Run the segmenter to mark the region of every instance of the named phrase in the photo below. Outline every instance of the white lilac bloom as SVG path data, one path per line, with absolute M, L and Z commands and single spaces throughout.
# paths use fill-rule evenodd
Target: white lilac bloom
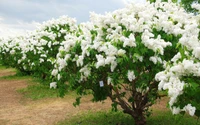
M 76 60 L 76 64 L 79 68 L 79 66 L 83 66 L 83 64 L 84 56 L 78 56 L 78 59 Z
M 57 85 L 57 83 L 56 82 L 52 82 L 51 84 L 50 82 L 50 88 L 52 88 L 56 89 Z
M 121 49 L 119 49 L 117 53 L 119 57 L 120 56 L 122 56 L 127 52 L 125 50 Z
M 44 62 L 44 59 L 41 58 L 39 59 L 40 63 Z
M 198 46 L 199 47 L 195 47 L 193 51 L 194 56 L 199 59 L 200 59 L 200 47 Z
M 10 53 L 11 55 L 15 54 L 15 50 L 11 50 Z
M 200 11 L 200 5 L 196 3 L 193 3 L 191 7 Z
M 96 55 L 97 60 L 96 67 L 97 68 L 101 67 L 99 66 L 104 66 L 105 64 L 105 58 L 101 55 Z
M 153 56 L 148 59 L 153 62 L 155 64 L 157 64 L 157 62 L 162 63 L 162 61 L 160 57 L 156 56 Z
M 113 84 L 112 83 L 112 78 L 108 77 L 107 80 L 107 85 Z
M 109 64 L 113 63 L 116 59 L 116 57 L 114 56 L 107 56 L 105 60 L 105 64 Z
M 116 61 L 112 61 L 114 62 L 111 62 L 111 72 L 113 72 L 117 66 L 117 62 Z
M 180 107 L 172 107 L 171 109 L 173 114 L 179 114 L 181 111 Z
M 53 72 L 52 70 L 51 75 L 56 76 L 58 74 L 58 70 L 57 69 L 53 69 Z
M 59 73 L 57 76 L 57 80 L 60 80 L 61 79 L 61 75 Z
M 179 51 L 171 60 L 172 62 L 176 63 L 176 61 L 178 61 L 181 57 L 181 55 Z
M 128 70 L 128 80 L 131 82 L 136 78 L 134 72 L 135 71 L 132 71 Z
M 64 68 L 67 64 L 66 65 L 66 60 L 61 58 L 58 58 L 57 60 L 57 64 L 58 64 L 60 68 L 59 67 L 59 71 Z
M 83 73 L 84 76 L 87 77 L 91 74 L 91 70 L 90 67 L 89 69 L 87 65 L 80 69 L 80 72 Z
M 194 108 L 191 104 L 186 105 L 183 109 L 183 110 L 187 112 L 192 116 L 194 116 L 196 110 L 195 106 Z

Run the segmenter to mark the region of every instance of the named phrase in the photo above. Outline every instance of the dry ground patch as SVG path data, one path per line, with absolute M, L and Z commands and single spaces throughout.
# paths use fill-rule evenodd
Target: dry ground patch
M 82 103 L 83 102 L 80 106 L 75 108 L 72 104 L 73 103 L 75 99 L 74 98 L 70 96 L 66 96 L 65 98 L 50 98 L 38 100 L 34 101 L 30 99 L 24 98 L 17 90 L 27 87 L 28 82 L 30 82 L 30 79 L 0 79 L 0 125 L 52 125 L 58 122 L 59 121 L 75 115 L 81 111 L 90 110 L 105 110 L 110 109 L 110 103 L 111 103 L 108 99 L 104 104 L 100 103 L 92 103 L 89 96 L 82 99 Z M 1 69 L 0 72 L 0 77 L 9 75 L 13 75 L 16 73 L 11 69 Z

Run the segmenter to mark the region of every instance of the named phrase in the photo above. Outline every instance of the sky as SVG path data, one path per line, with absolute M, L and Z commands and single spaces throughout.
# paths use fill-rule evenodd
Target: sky
M 103 14 L 107 12 L 113 11 L 125 7 L 127 3 L 132 2 L 139 3 L 143 3 L 146 1 L 144 0 L 0 0 L 0 37 L 14 36 L 19 34 L 23 34 L 26 31 L 30 31 L 36 29 L 36 28 L 38 24 L 51 19 L 54 18 L 58 18 L 63 15 L 68 15 L 69 17 L 76 18 L 78 23 L 89 21 L 89 12 L 93 12 Z

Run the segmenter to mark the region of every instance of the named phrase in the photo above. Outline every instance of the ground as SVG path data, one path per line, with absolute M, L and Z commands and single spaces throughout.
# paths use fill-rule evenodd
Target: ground
M 30 80 L 16 80 L 0 79 L 0 125 L 53 125 L 57 122 L 61 120 L 65 119 L 69 116 L 70 117 L 77 114 L 79 111 L 90 110 L 95 110 L 110 109 L 110 101 L 106 100 L 104 104 L 100 103 L 93 103 L 89 100 L 91 99 L 83 98 L 82 102 L 83 102 L 80 106 L 75 108 L 72 104 L 74 102 L 74 98 L 67 98 L 67 96 L 64 98 L 53 98 L 38 100 L 34 101 L 29 99 L 25 99 L 17 90 L 27 87 L 27 82 Z M 0 75 L 0 77 L 13 74 L 15 73 L 9 70 L 1 70 Z
M 24 79 L 0 79 L 0 125 L 55 125 L 58 121 L 69 118 L 72 116 L 76 115 L 77 113 L 90 110 L 95 111 L 106 110 L 110 110 L 111 108 L 111 101 L 107 100 L 103 103 L 94 103 L 90 101 L 91 97 L 86 97 L 82 99 L 82 102 L 80 106 L 75 108 L 72 104 L 74 102 L 74 98 L 67 96 L 64 98 L 51 98 L 38 100 L 34 101 L 26 98 L 20 93 L 17 90 L 27 87 L 28 82 L 30 82 L 30 80 Z M 5 70 L 0 70 L 0 78 L 4 76 L 10 75 L 14 75 L 16 73 L 12 70 L 8 69 L 3 69 Z M 158 102 L 158 104 L 154 106 L 160 108 L 158 109 L 166 108 L 166 102 L 160 101 L 162 102 Z

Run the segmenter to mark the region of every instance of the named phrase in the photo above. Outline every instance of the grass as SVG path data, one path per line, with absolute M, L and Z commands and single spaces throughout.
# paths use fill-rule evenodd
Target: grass
M 167 110 L 169 111 L 164 111 L 157 109 L 156 108 L 153 112 L 155 115 L 149 117 L 147 121 L 149 125 L 200 125 L 200 120 L 196 117 L 192 117 L 187 114 L 183 115 L 179 114 L 180 115 L 174 115 L 170 112 L 172 111 Z
M 89 112 L 81 113 L 68 119 L 66 119 L 63 121 L 58 122 L 56 125 L 133 125 L 134 121 L 130 116 L 121 112 L 115 112 L 109 111 L 105 112 L 101 111 L 102 112 Z M 152 117 L 147 118 L 147 125 L 200 125 L 200 121 L 197 120 L 197 118 L 187 116 L 186 114 L 185 116 L 179 115 L 175 115 L 177 116 L 172 115 L 170 111 L 161 111 L 158 110 L 153 112 L 157 115 L 150 116 Z
M 133 124 L 130 124 L 134 122 L 132 118 L 128 115 L 126 115 L 120 112 L 114 112 L 110 111 L 106 112 L 101 111 L 99 112 L 90 111 L 88 112 L 80 113 L 77 115 L 65 120 L 58 123 L 55 125 L 119 125 L 117 124 L 124 125 L 131 125 Z
M 50 89 L 49 86 L 41 84 L 42 83 L 36 83 L 32 85 L 28 85 L 28 87 L 27 88 L 19 89 L 18 92 L 22 94 L 23 94 L 23 96 L 30 99 L 35 100 L 46 98 L 51 98 L 58 97 L 58 90 L 56 89 Z
M 20 76 L 17 74 L 12 75 L 4 76 L 0 77 L 0 81 L 1 79 L 12 80 L 23 80 L 24 78 L 24 80 L 28 79 L 26 80 L 33 78 L 30 76 Z
M 0 62 L 0 70 L 7 69 L 7 67 L 5 66 L 3 66 Z
M 26 88 L 21 89 L 17 90 L 20 93 L 26 98 L 33 99 L 31 100 L 36 100 L 45 98 L 49 98 L 58 97 L 58 89 L 51 89 L 49 88 L 49 84 L 50 82 L 38 79 L 39 78 L 34 78 L 31 76 L 25 75 L 16 70 L 17 69 L 12 68 L 8 68 L 4 66 L 0 65 L 0 71 L 9 72 L 8 74 L 8 75 L 0 77 L 0 80 L 26 80 L 28 85 Z M 13 75 L 9 74 L 10 73 L 14 73 L 12 72 L 17 73 Z

